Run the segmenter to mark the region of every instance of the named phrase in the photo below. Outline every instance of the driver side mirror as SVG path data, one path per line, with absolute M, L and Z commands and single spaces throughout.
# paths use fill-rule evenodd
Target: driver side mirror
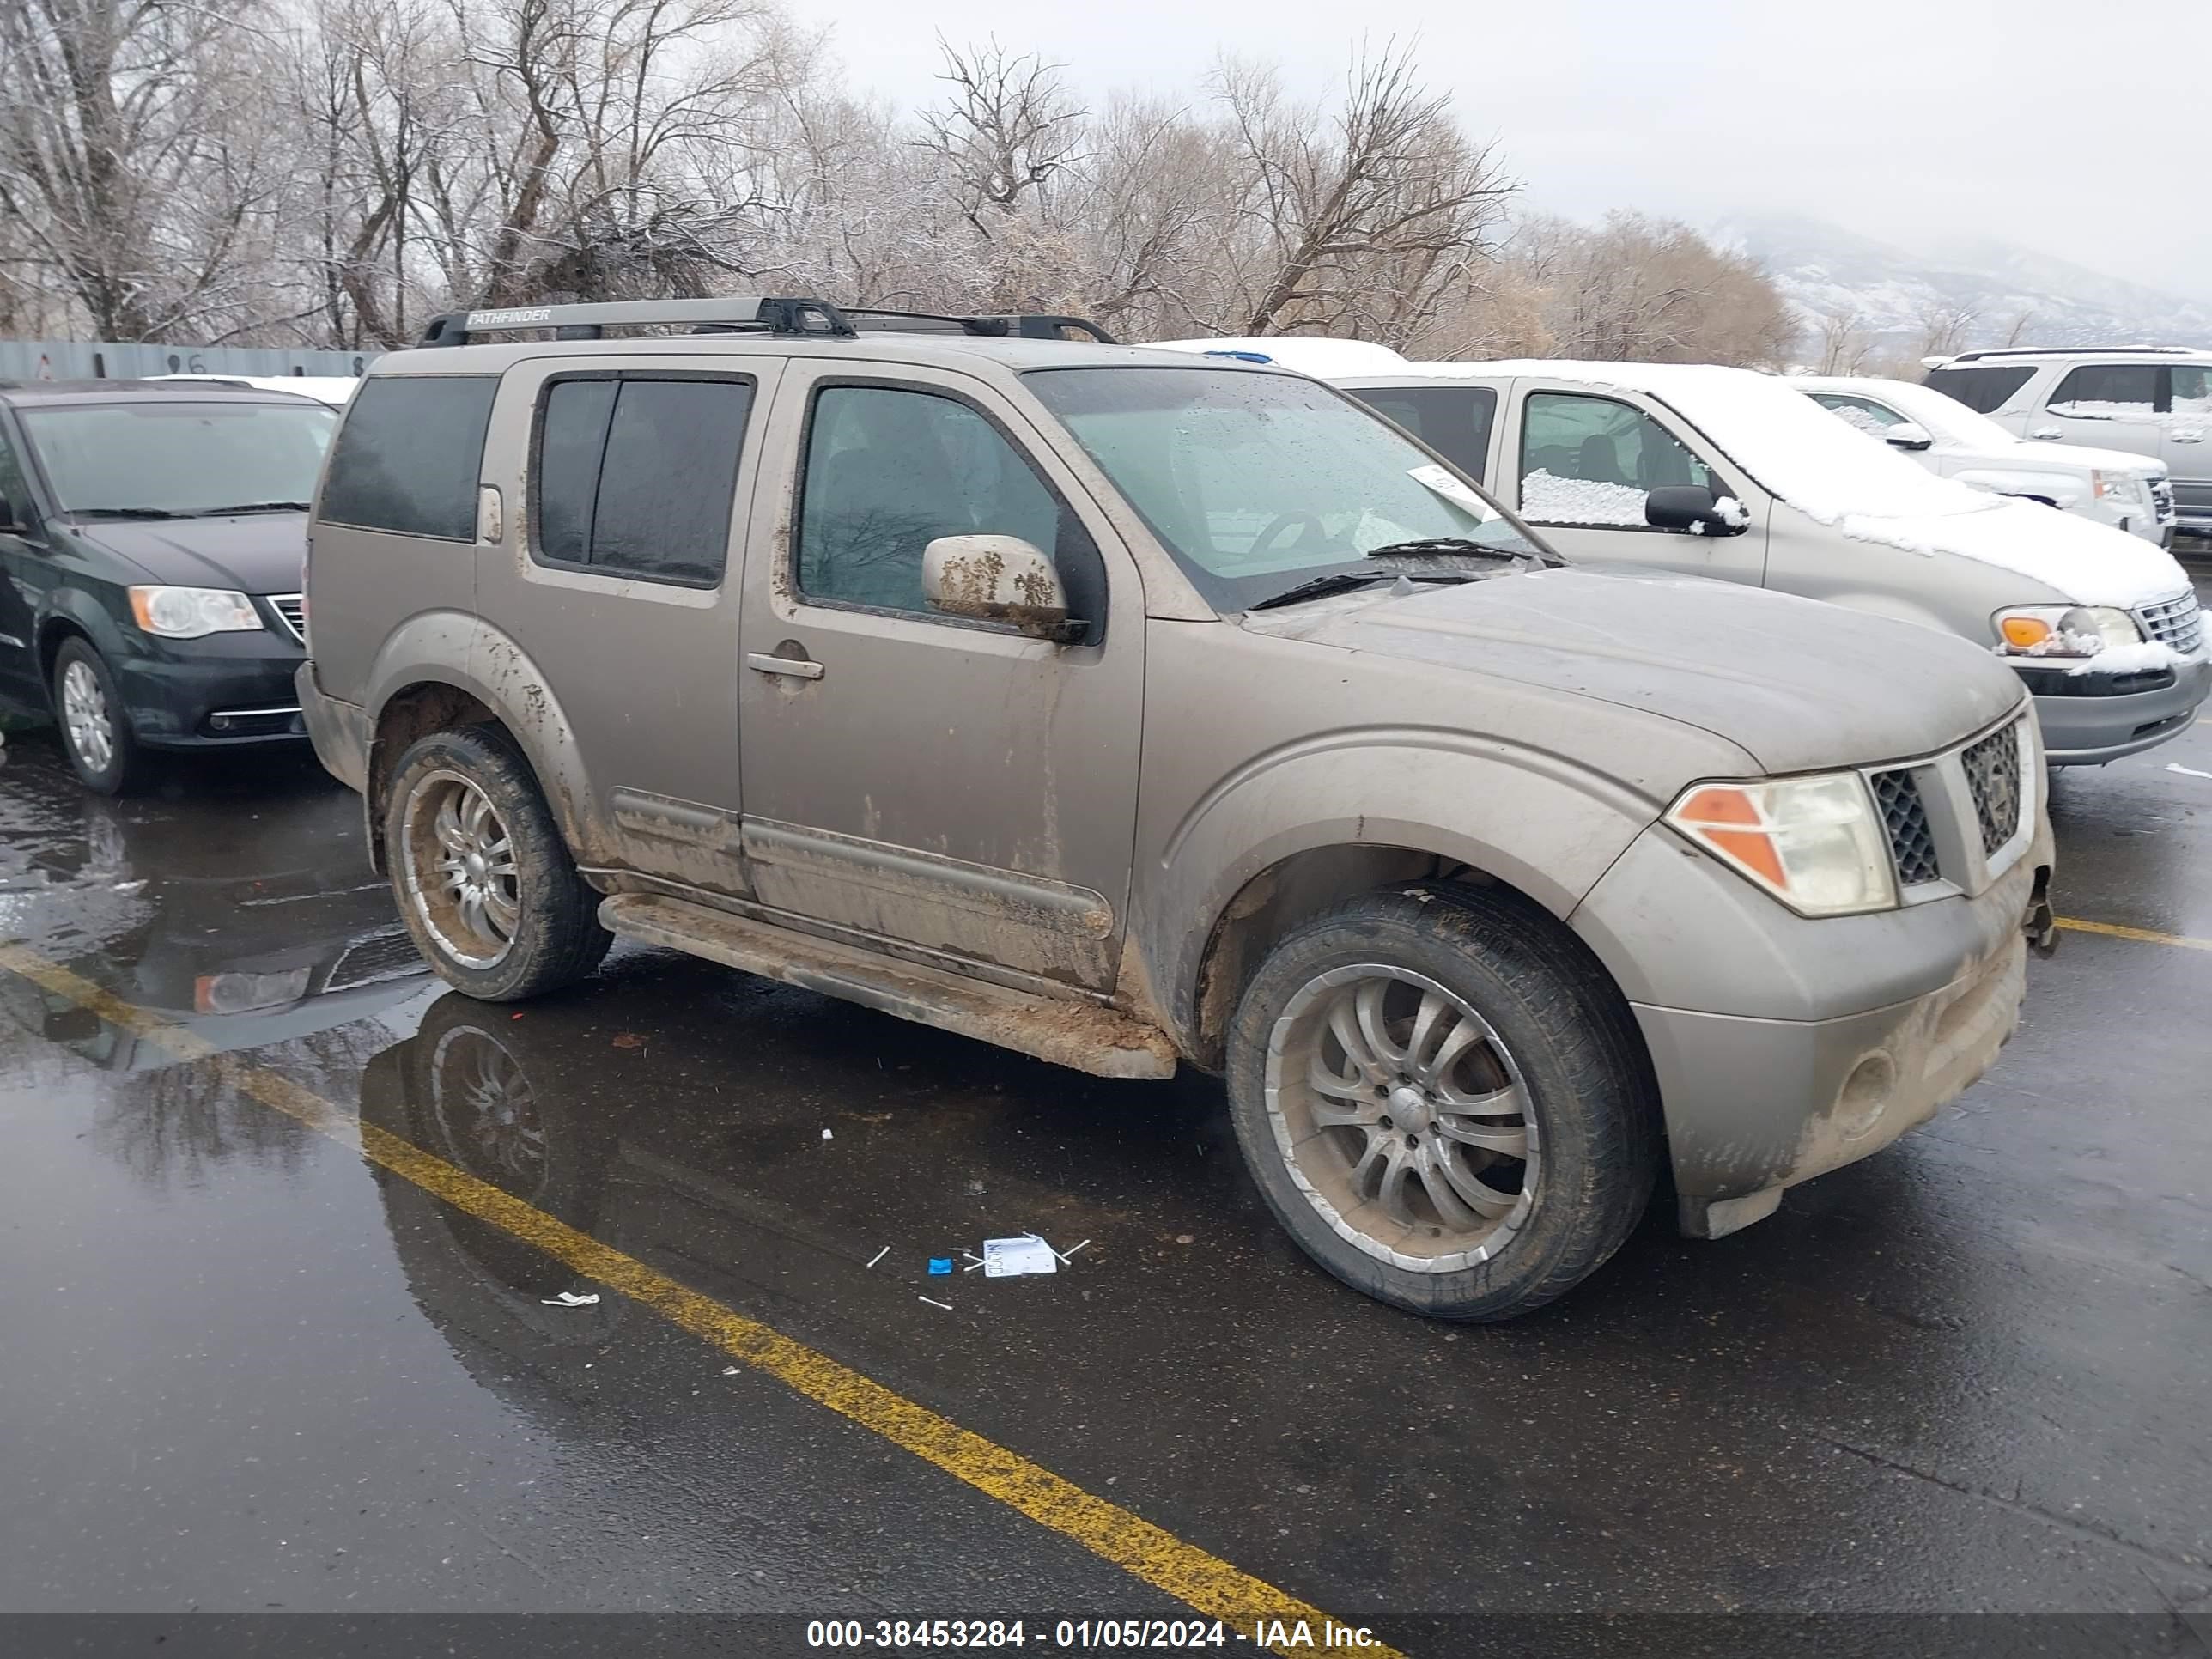
M 1933 442 L 1932 436 L 1925 428 L 1915 422 L 1901 422 L 1890 425 L 1883 430 L 1882 436 L 1889 445 L 1900 450 L 1917 452 L 1930 449 Z
M 1710 535 L 1735 535 L 1749 528 L 1749 514 L 1732 498 L 1717 498 L 1711 489 L 1701 485 L 1660 486 L 1650 490 L 1645 499 L 1645 521 L 1650 527 Z M 1723 511 L 1721 500 L 1727 501 L 1729 511 Z
M 1025 635 L 1066 644 L 1082 637 L 1088 624 L 1069 617 L 1067 595 L 1056 568 L 1042 550 L 1022 538 L 977 533 L 942 537 L 927 543 L 922 558 L 923 597 L 933 609 L 948 616 L 1008 623 Z

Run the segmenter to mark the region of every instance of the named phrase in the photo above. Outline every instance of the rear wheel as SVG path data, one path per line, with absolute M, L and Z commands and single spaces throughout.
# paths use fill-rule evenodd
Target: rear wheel
M 1419 1312 L 1462 1321 L 1507 1319 L 1556 1298 L 1598 1267 L 1623 1242 L 1649 1202 L 1660 1159 L 1656 1100 L 1625 1006 L 1576 943 L 1536 906 L 1479 890 L 1436 886 L 1364 896 L 1285 936 L 1255 973 L 1236 1015 L 1229 1053 L 1230 1103 L 1241 1146 L 1268 1204 L 1310 1254 L 1335 1275 L 1379 1299 Z
M 526 761 L 497 728 L 477 726 L 433 733 L 416 742 L 399 760 L 386 801 L 386 853 L 402 918 L 426 957 L 443 977 L 473 997 L 495 1001 L 521 1000 L 557 988 L 590 974 L 605 955 L 611 937 L 596 921 L 597 897 L 580 875 Z
M 145 783 L 152 762 L 133 733 L 112 672 L 90 641 L 74 636 L 62 644 L 53 665 L 51 696 L 64 753 L 84 787 L 107 796 L 130 793 Z

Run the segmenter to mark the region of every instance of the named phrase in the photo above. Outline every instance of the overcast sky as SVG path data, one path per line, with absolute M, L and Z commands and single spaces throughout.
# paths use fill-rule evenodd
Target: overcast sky
M 2212 298 L 2212 0 L 1524 0 L 1524 3 L 1350 7 L 1310 0 L 1129 0 L 1047 8 L 991 0 L 787 0 L 800 19 L 834 23 L 836 49 L 856 82 L 908 104 L 933 96 L 936 33 L 957 43 L 988 38 L 1060 58 L 1087 95 L 1121 87 L 1194 88 L 1219 50 L 1275 59 L 1298 88 L 1319 93 L 1339 82 L 1356 33 L 1419 34 L 1419 65 L 1431 85 L 1451 90 L 1469 129 L 1497 138 L 1534 205 L 1588 217 L 1615 205 L 1675 214 L 1703 223 L 1740 210 L 1792 210 L 1908 246 L 1929 235 L 2000 238 L 2192 297 Z

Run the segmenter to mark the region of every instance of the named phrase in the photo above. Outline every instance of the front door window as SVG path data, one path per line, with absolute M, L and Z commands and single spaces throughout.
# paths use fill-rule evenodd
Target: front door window
M 1723 495 L 1727 488 L 1697 456 L 1650 416 L 1627 404 L 1607 397 L 1538 392 L 1528 396 L 1524 408 L 1521 466 L 1522 515 L 1537 524 L 1607 527 L 1644 527 L 1645 497 L 1653 488 L 1673 485 L 1701 485 Z

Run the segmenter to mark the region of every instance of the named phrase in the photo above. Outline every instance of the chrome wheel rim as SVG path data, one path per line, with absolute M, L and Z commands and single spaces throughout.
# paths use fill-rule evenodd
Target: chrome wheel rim
M 410 791 L 403 819 L 402 878 L 405 894 L 416 918 L 442 953 L 460 965 L 478 969 L 495 967 L 510 952 L 520 917 L 519 874 L 509 834 L 483 789 L 461 773 L 441 769 L 424 775 Z
M 89 664 L 79 659 L 68 663 L 62 674 L 62 717 L 71 748 L 88 770 L 105 773 L 113 760 L 115 746 L 112 718 L 102 685 Z
M 1462 1271 L 1498 1255 L 1528 1221 L 1539 1194 L 1539 1132 L 1528 1088 L 1510 1051 L 1493 1027 L 1465 1000 L 1427 976 L 1389 964 L 1365 963 L 1337 968 L 1317 976 L 1293 995 L 1271 1030 L 1265 1072 L 1265 1109 L 1288 1172 L 1305 1199 L 1338 1235 L 1370 1257 L 1423 1273 Z

